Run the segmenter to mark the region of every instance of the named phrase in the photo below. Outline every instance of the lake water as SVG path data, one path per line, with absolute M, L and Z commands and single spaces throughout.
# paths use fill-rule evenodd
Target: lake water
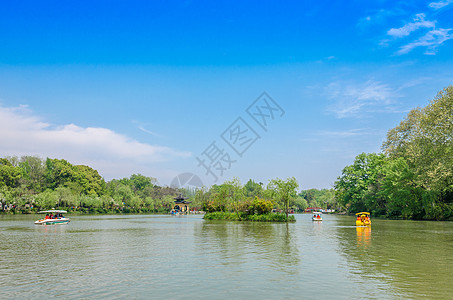
M 69 225 L 38 226 L 33 224 L 36 215 L 0 216 L 0 299 L 36 299 L 48 297 L 71 299 L 117 298 L 138 299 L 341 299 L 453 299 L 453 222 L 423 222 L 380 220 L 373 219 L 372 228 L 355 228 L 355 218 L 346 216 L 324 215 L 322 223 L 311 222 L 311 215 L 296 215 L 297 222 L 290 224 L 204 221 L 201 215 L 185 216 L 157 216 L 153 215 L 117 216 L 72 216 Z

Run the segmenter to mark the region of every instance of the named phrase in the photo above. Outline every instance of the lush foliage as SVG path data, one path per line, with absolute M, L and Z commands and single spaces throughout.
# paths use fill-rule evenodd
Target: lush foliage
M 294 177 L 289 178 L 285 181 L 281 179 L 277 179 L 271 180 L 268 186 L 268 191 L 269 189 L 276 199 L 279 199 L 284 206 L 284 210 L 287 218 L 288 218 L 289 209 L 291 200 L 294 200 L 297 194 L 298 183 Z
M 295 217 L 292 215 L 287 218 L 286 214 L 280 213 L 253 214 L 248 214 L 245 212 L 236 213 L 228 212 L 213 212 L 207 213 L 204 217 L 204 219 L 209 220 L 218 220 L 241 221 L 265 222 L 295 222 Z
M 250 179 L 243 187 L 237 178 L 219 185 L 214 185 L 208 190 L 197 190 L 195 197 L 195 202 L 200 204 L 203 210 L 207 212 L 205 218 L 224 219 L 264 221 L 278 221 L 281 217 L 276 216 L 280 214 L 271 211 L 280 211 L 284 209 L 286 213 L 283 215 L 286 221 L 291 219 L 287 214 L 296 197 L 296 188 L 299 186 L 294 178 L 290 178 L 285 181 L 278 179 L 271 180 L 266 189 L 262 188 L 262 183 L 257 183 Z
M 171 209 L 174 202 L 174 197 L 182 192 L 192 202 L 191 207 L 200 210 L 215 214 L 225 213 L 223 219 L 263 221 L 281 221 L 282 217 L 286 220 L 291 221 L 287 214 L 288 210 L 306 205 L 306 201 L 296 194 L 297 182 L 293 177 L 285 181 L 278 179 L 272 180 L 266 189 L 259 183 L 249 180 L 243 187 L 239 180 L 235 178 L 220 185 L 214 185 L 208 190 L 204 188 L 193 191 L 159 186 L 155 178 L 147 177 L 140 174 L 134 174 L 128 178 L 116 179 L 107 182 L 99 175 L 97 171 L 87 166 L 73 165 L 65 160 L 48 158 L 44 161 L 38 157 L 24 156 L 20 158 L 10 157 L 0 159 L 0 211 L 28 213 L 39 210 L 55 208 L 65 209 L 74 212 L 104 213 L 111 212 L 125 213 L 132 212 L 167 212 Z M 286 214 L 277 214 L 283 208 Z
M 351 212 L 366 210 L 378 215 L 411 219 L 435 219 L 439 220 L 453 218 L 453 85 L 439 93 L 435 99 L 426 107 L 412 110 L 400 124 L 388 132 L 386 140 L 383 145 L 384 153 L 378 154 L 367 154 L 363 153 L 357 156 L 353 164 L 344 168 L 341 175 L 335 185 L 337 201 Z
M 62 208 L 75 212 L 97 212 L 101 213 L 110 212 L 167 212 L 171 207 L 175 197 L 180 191 L 172 188 L 158 186 L 155 179 L 138 174 L 134 174 L 128 178 L 107 182 L 99 175 L 97 171 L 87 166 L 79 165 L 73 165 L 65 160 L 51 159 L 42 160 L 41 158 L 32 156 L 24 156 L 20 158 L 10 157 L 0 159 L 0 211 L 5 210 L 9 212 L 29 212 L 43 209 Z
M 295 201 L 295 206 L 298 210 L 303 211 L 309 207 L 315 207 L 325 209 L 339 210 L 339 205 L 337 202 L 335 195 L 335 189 L 320 189 L 322 190 L 314 189 L 309 189 L 307 190 L 302 190 L 299 194 Z

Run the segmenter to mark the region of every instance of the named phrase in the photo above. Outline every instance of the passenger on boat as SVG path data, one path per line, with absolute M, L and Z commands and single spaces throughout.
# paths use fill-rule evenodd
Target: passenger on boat
M 49 214 L 46 214 L 45 219 L 49 219 Z
M 49 215 L 49 219 L 53 219 L 54 217 L 52 213 Z

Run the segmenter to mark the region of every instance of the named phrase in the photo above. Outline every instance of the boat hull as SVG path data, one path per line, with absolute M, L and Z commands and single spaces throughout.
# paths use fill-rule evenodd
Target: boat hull
M 367 226 L 371 225 L 371 221 L 368 220 L 367 222 L 367 220 L 363 221 L 356 220 L 356 226 Z
M 34 222 L 34 224 L 39 225 L 60 225 L 67 224 L 71 221 L 70 220 L 69 218 L 61 218 L 59 219 L 45 219 L 39 220 Z

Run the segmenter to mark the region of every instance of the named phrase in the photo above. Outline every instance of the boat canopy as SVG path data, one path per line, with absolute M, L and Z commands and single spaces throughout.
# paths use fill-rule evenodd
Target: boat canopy
M 318 214 L 322 214 L 322 212 L 312 212 L 312 214 L 317 215 Z
M 39 213 L 67 213 L 67 211 L 65 210 L 48 210 L 44 211 L 39 211 Z
M 366 215 L 370 215 L 370 213 L 368 212 L 360 212 L 355 214 L 356 215 L 364 215 L 362 214 Z

